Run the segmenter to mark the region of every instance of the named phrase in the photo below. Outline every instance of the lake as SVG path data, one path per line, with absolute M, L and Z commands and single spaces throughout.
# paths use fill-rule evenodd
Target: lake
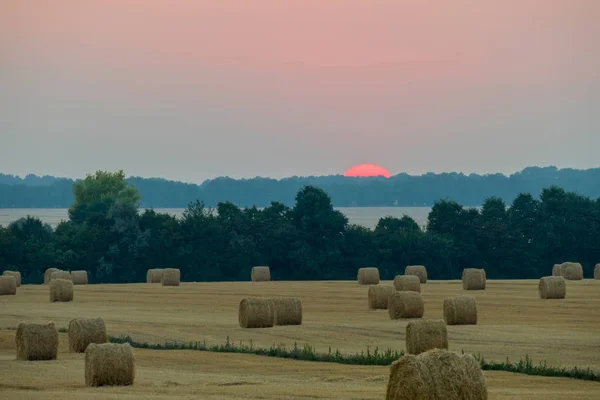
M 426 225 L 428 215 L 431 209 L 430 207 L 340 207 L 336 209 L 345 214 L 348 218 L 350 223 L 364 226 L 370 228 L 375 227 L 380 218 L 388 216 L 399 217 L 407 215 L 414 219 L 422 228 Z M 67 209 L 31 209 L 0 209 L 0 225 L 5 226 L 18 219 L 28 215 L 36 217 L 54 227 L 62 220 L 67 220 L 68 216 Z M 154 210 L 163 213 L 168 213 L 180 217 L 185 209 L 182 208 L 158 208 Z

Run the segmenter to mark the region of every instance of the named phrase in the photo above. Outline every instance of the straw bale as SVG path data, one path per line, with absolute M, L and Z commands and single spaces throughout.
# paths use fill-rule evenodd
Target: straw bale
M 444 319 L 447 325 L 470 325 L 477 324 L 477 303 L 475 297 L 465 296 L 457 296 L 459 297 L 446 298 L 444 301 Z
M 359 285 L 375 285 L 379 284 L 380 276 L 378 268 L 359 268 L 357 277 Z
M 368 303 L 369 309 L 388 309 L 388 305 L 390 297 L 395 291 L 394 286 L 390 285 L 373 285 L 369 286 L 368 293 Z
M 443 320 L 411 320 L 406 327 L 406 335 L 405 337 L 407 353 L 410 354 L 419 354 L 431 349 L 437 348 L 444 349 L 448 349 L 447 327 Z
M 564 299 L 566 296 L 566 284 L 565 279 L 561 276 L 548 276 L 546 277 L 542 277 L 539 282 L 538 289 L 539 295 L 541 299 Z
M 161 282 L 162 286 L 179 286 L 180 284 L 180 270 L 178 269 L 167 268 L 162 271 Z
M 270 281 L 271 277 L 270 272 L 270 268 L 267 266 L 256 266 L 252 268 L 251 273 L 251 281 L 253 282 Z
M 71 274 L 72 281 L 74 285 L 87 285 L 88 283 L 88 276 L 87 271 L 83 270 L 79 271 L 72 271 Z
M 89 344 L 93 343 L 97 344 L 106 343 L 108 340 L 105 324 L 103 318 L 75 318 L 70 321 L 68 329 L 69 347 L 71 352 L 84 353 Z
M 17 360 L 31 361 L 42 360 L 56 360 L 58 351 L 58 333 L 54 323 L 42 324 L 24 323 L 20 323 L 18 327 L 15 340 L 16 342 Z
M 594 269 L 594 279 L 596 280 L 600 280 L 600 264 L 597 264 Z
M 3 276 L 11 276 L 15 277 L 16 281 L 16 286 L 19 287 L 20 287 L 22 282 L 21 277 L 21 273 L 17 271 L 8 271 L 8 270 L 3 272 Z
M 299 298 L 287 297 L 276 297 L 271 299 L 274 307 L 274 325 L 302 325 L 302 305 Z
M 72 279 L 71 275 L 68 271 L 58 270 L 51 273 L 51 275 L 50 282 L 55 279 L 60 279 L 65 280 L 72 281 Z
M 391 319 L 410 318 L 422 318 L 424 311 L 424 303 L 420 293 L 412 291 L 403 291 L 401 292 L 396 292 L 391 295 L 389 299 L 389 306 L 388 311 Z
M 462 276 L 462 280 L 463 290 L 485 290 L 486 286 L 486 273 L 484 269 L 467 268 L 463 270 Z
M 552 276 L 561 276 L 561 265 L 559 264 L 554 264 L 552 271 Z
M 60 279 L 52 279 L 50 283 L 50 289 L 49 287 L 50 297 L 50 302 L 68 302 L 73 301 L 74 294 L 73 285 L 72 281 L 68 280 Z
M 49 268 L 45 271 L 44 278 L 44 284 L 49 284 L 51 280 L 51 274 L 54 272 L 59 271 L 59 269 L 53 268 Z
M 13 276 L 3 275 L 1 276 L 0 277 L 0 296 L 3 295 L 16 295 L 17 287 L 17 281 L 15 277 Z
M 406 291 L 421 292 L 420 283 L 420 277 L 413 275 L 399 275 L 394 278 L 394 285 L 397 291 Z
M 147 283 L 161 283 L 162 279 L 162 273 L 163 269 L 148 269 L 147 272 Z
M 273 327 L 275 322 L 275 307 L 273 301 L 267 298 L 246 298 L 241 300 L 239 305 L 238 318 L 239 323 L 242 328 L 258 328 Z
M 421 284 L 425 284 L 427 281 L 427 271 L 425 266 L 419 265 L 415 265 L 417 266 L 406 266 L 404 275 L 411 275 L 418 276 Z
M 412 400 L 416 399 L 431 400 L 487 400 L 488 396 L 485 378 L 478 363 L 471 355 L 454 353 L 447 350 L 434 349 L 418 355 L 406 355 L 391 365 L 390 378 L 388 383 L 386 400 Z
M 90 343 L 85 351 L 85 384 L 92 387 L 103 386 L 124 386 L 133 385 L 135 376 L 135 363 L 133 351 L 129 344 L 120 344 L 106 343 L 100 344 Z
M 583 280 L 583 269 L 581 263 L 566 262 L 560 265 L 561 276 L 565 278 L 563 279 L 570 280 Z

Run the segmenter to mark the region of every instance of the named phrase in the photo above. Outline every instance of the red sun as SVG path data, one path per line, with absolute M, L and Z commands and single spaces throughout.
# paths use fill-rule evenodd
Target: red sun
M 380 166 L 372 164 L 361 164 L 353 167 L 344 172 L 344 177 L 367 177 L 382 176 L 388 179 L 392 174 L 384 168 Z

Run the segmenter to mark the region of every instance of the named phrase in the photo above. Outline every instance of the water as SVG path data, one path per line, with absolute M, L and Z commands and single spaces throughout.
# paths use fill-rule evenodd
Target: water
M 345 214 L 348 218 L 350 223 L 364 226 L 370 228 L 375 227 L 380 218 L 388 216 L 399 217 L 407 215 L 415 220 L 422 227 L 426 226 L 428 214 L 432 208 L 426 207 L 340 207 L 336 209 Z M 0 225 L 6 226 L 12 222 L 28 215 L 36 217 L 55 228 L 61 220 L 68 220 L 67 209 L 30 209 L 0 209 Z M 156 208 L 155 212 L 166 213 L 179 217 L 183 214 L 184 208 Z

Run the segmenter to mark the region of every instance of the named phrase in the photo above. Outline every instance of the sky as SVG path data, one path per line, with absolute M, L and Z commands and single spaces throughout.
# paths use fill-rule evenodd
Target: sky
M 196 183 L 219 176 L 243 177 L 266 176 L 273 177 L 340 174 L 357 163 L 381 164 L 393 174 L 437 172 L 511 173 L 531 165 L 579 168 L 600 167 L 600 1 L 594 0 L 300 0 L 151 0 L 1 0 L 0 5 L 0 172 L 23 175 L 29 173 L 77 177 L 99 170 L 124 170 L 127 175 L 162 177 Z

